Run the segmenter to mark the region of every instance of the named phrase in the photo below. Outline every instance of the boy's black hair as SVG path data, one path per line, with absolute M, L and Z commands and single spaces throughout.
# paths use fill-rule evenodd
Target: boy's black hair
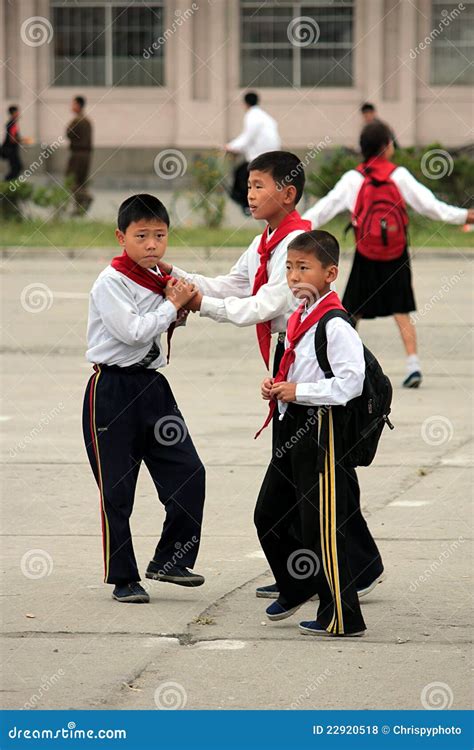
M 269 173 L 277 184 L 283 187 L 293 185 L 296 189 L 295 205 L 298 203 L 302 196 L 305 183 L 305 178 L 304 167 L 301 161 L 295 154 L 285 151 L 270 151 L 262 154 L 251 161 L 248 167 L 248 171 L 256 170 Z
M 256 106 L 259 102 L 259 97 L 257 93 L 252 91 L 251 92 L 247 92 L 244 96 L 244 101 L 249 107 Z
M 372 157 L 380 155 L 388 144 L 393 140 L 393 136 L 389 127 L 384 122 L 374 122 L 366 125 L 363 129 L 360 136 L 360 148 L 363 154 L 364 162 Z
M 321 263 L 324 268 L 333 265 L 338 266 L 339 262 L 340 251 L 339 244 L 335 236 L 324 230 L 313 230 L 297 235 L 288 245 L 287 250 L 300 250 L 314 255 Z
M 11 116 L 12 115 L 19 110 L 19 109 L 18 105 L 12 105 L 8 107 L 8 112 Z
M 74 96 L 74 101 L 78 103 L 82 110 L 85 107 L 86 103 L 86 99 L 82 96 L 76 96 L 75 98 Z
M 170 222 L 167 210 L 161 201 L 154 196 L 147 194 L 137 194 L 129 197 L 120 205 L 118 212 L 117 226 L 121 232 L 125 232 L 127 228 L 132 222 L 136 222 L 143 219 L 148 220 L 159 220 L 165 223 L 169 228 Z
M 366 102 L 361 105 L 360 110 L 361 113 L 369 112 L 373 112 L 377 109 L 375 107 L 372 103 Z

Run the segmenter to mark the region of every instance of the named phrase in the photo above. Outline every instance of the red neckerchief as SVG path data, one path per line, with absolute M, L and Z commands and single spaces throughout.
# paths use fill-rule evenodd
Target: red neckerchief
M 330 310 L 338 309 L 345 310 L 336 292 L 332 290 L 322 299 L 306 317 L 302 322 L 301 317 L 305 309 L 305 302 L 293 313 L 289 319 L 287 329 L 288 346 L 283 355 L 278 372 L 274 379 L 274 383 L 286 381 L 291 366 L 296 359 L 295 348 L 297 343 L 301 340 L 302 336 Z M 269 412 L 265 422 L 255 436 L 256 439 L 264 429 L 268 426 L 273 416 L 277 403 L 277 399 L 271 399 L 269 406 Z
M 356 167 L 356 171 L 360 172 L 365 177 L 371 176 L 370 177 L 380 182 L 385 182 L 388 178 L 397 167 L 397 165 L 380 156 L 378 156 L 369 158 L 367 161 L 360 164 Z
M 269 238 L 269 227 L 268 225 L 261 236 L 258 251 L 260 258 L 260 263 L 255 276 L 252 294 L 255 295 L 262 286 L 268 282 L 268 274 L 267 265 L 273 250 L 276 246 L 292 232 L 300 229 L 306 231 L 310 231 L 312 226 L 310 221 L 302 219 L 298 211 L 292 210 L 280 223 L 277 228 L 273 231 Z M 267 321 L 257 324 L 256 328 L 259 347 L 267 369 L 269 368 L 269 363 L 271 339 L 271 321 Z
M 164 292 L 167 282 L 174 277 L 168 275 L 162 275 L 155 273 L 148 269 L 143 268 L 137 263 L 130 258 L 124 249 L 123 255 L 114 257 L 111 262 L 111 266 L 116 270 L 139 285 L 164 297 Z M 171 340 L 176 323 L 172 323 L 168 329 L 167 334 L 167 342 L 168 346 L 167 357 L 167 362 L 169 362 L 170 356 Z

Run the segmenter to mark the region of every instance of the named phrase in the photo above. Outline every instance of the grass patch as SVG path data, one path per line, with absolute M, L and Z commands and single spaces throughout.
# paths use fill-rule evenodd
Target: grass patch
M 21 222 L 3 221 L 0 236 L 0 246 L 5 247 L 17 246 L 32 247 L 57 247 L 64 248 L 111 247 L 115 246 L 114 227 L 112 223 L 83 220 L 71 220 L 64 222 L 53 222 L 45 223 L 39 220 Z M 255 222 L 255 227 L 210 229 L 199 227 L 188 227 L 171 229 L 169 246 L 178 247 L 247 247 L 263 225 L 259 222 Z M 423 247 L 467 248 L 474 246 L 474 234 L 462 232 L 460 227 L 432 221 L 420 216 L 413 216 L 410 225 L 410 247 Z M 324 228 L 336 235 L 343 249 L 353 249 L 353 235 L 350 231 L 344 238 L 343 231 L 349 217 L 339 216 L 327 224 Z

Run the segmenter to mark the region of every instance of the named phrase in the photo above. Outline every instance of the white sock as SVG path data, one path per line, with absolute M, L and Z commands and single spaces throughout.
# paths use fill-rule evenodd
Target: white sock
M 419 359 L 417 354 L 412 354 L 407 357 L 406 363 L 406 367 L 407 375 L 409 375 L 417 371 L 421 371 L 421 367 Z

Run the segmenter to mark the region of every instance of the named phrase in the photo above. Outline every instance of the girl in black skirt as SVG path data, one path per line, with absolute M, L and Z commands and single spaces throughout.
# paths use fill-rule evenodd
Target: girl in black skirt
M 398 326 L 407 356 L 404 387 L 417 388 L 422 380 L 421 368 L 418 356 L 415 326 L 409 315 L 416 307 L 412 284 L 410 259 L 406 239 L 407 217 L 405 203 L 419 213 L 432 219 L 454 224 L 474 223 L 474 209 L 465 209 L 451 206 L 437 199 L 431 191 L 415 179 L 405 167 L 398 167 L 390 162 L 394 149 L 390 130 L 382 121 L 366 125 L 361 134 L 360 145 L 364 161 L 358 168 L 345 173 L 330 192 L 305 213 L 303 218 L 311 220 L 313 229 L 320 227 L 344 210 L 350 210 L 356 235 L 356 248 L 352 267 L 342 303 L 356 320 L 393 315 Z

